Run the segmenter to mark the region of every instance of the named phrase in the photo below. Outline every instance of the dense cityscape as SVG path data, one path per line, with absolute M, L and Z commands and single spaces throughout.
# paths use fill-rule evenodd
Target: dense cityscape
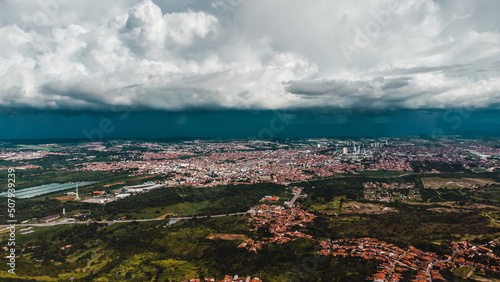
M 494 139 L 463 139 L 449 138 L 433 139 L 407 137 L 401 138 L 355 139 L 207 140 L 151 141 L 112 141 L 24 145 L 4 142 L 0 150 L 0 169 L 14 171 L 21 176 L 16 195 L 21 204 L 34 207 L 22 210 L 14 233 L 32 238 L 21 245 L 18 255 L 22 261 L 36 264 L 42 268 L 64 261 L 76 267 L 72 277 L 109 277 L 106 268 L 111 266 L 119 277 L 150 280 L 153 275 L 166 275 L 180 281 L 273 281 L 306 274 L 289 269 L 281 274 L 270 264 L 272 271 L 252 271 L 239 264 L 211 264 L 226 257 L 225 248 L 249 261 L 276 252 L 288 252 L 292 246 L 311 246 L 307 253 L 320 262 L 341 263 L 337 271 L 351 269 L 351 274 L 336 274 L 371 281 L 447 281 L 459 277 L 466 279 L 500 276 L 499 244 L 500 230 L 500 200 L 497 195 L 500 184 L 497 174 L 500 158 L 500 143 Z M 107 249 L 118 254 L 124 236 L 139 236 L 134 232 L 153 232 L 134 229 L 136 224 L 154 227 L 159 237 L 152 237 L 148 246 L 165 245 L 171 240 L 184 247 L 165 246 L 166 254 L 136 252 L 115 266 L 102 260 Z M 54 233 L 51 253 L 43 230 L 70 226 L 100 230 L 86 239 L 68 240 L 63 230 Z M 145 272 L 137 268 L 136 261 L 152 260 L 158 267 Z M 117 237 L 106 229 L 129 230 Z M 185 246 L 188 236 L 197 236 L 191 247 Z M 8 234 L 9 226 L 3 226 L 0 234 Z M 203 263 L 194 263 L 200 255 Z M 7 197 L 5 189 L 0 196 Z
M 500 148 L 490 147 L 465 140 L 448 146 L 451 141 L 430 142 L 424 139 L 398 140 L 391 139 L 348 141 L 320 139 L 301 142 L 239 141 L 220 142 L 208 141 L 188 141 L 177 144 L 142 142 L 137 143 L 125 142 L 119 143 L 113 142 L 107 143 L 99 142 L 87 143 L 69 148 L 57 144 L 58 152 L 34 151 L 1 148 L 0 159 L 8 161 L 24 161 L 48 158 L 52 156 L 64 157 L 74 165 L 74 169 L 84 171 L 131 172 L 138 174 L 166 174 L 166 184 L 173 185 L 183 184 L 198 187 L 243 183 L 273 182 L 282 184 L 306 180 L 315 177 L 327 177 L 336 174 L 355 174 L 361 171 L 398 171 L 431 173 L 439 173 L 439 167 L 427 167 L 425 163 L 439 163 L 449 166 L 457 166 L 461 169 L 494 171 L 498 166 L 497 160 L 500 156 Z M 15 166 L 19 169 L 40 168 L 34 164 Z M 96 161 L 96 155 L 105 155 L 108 161 Z

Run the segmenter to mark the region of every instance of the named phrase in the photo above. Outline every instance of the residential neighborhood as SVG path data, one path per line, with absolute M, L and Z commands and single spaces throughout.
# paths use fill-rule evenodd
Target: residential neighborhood
M 255 206 L 249 211 L 250 215 L 248 220 L 254 227 L 250 230 L 256 230 L 260 228 L 265 228 L 275 236 L 261 240 L 248 239 L 238 247 L 249 249 L 247 250 L 256 252 L 256 251 L 266 244 L 279 243 L 285 243 L 302 237 L 311 238 L 313 236 L 303 233 L 304 228 L 307 224 L 312 222 L 315 217 L 313 214 L 301 209 L 300 204 L 296 203 L 293 208 L 286 208 L 282 206 L 264 204 Z
M 372 281 L 389 281 L 394 282 L 399 281 L 403 278 L 403 274 L 409 270 L 417 271 L 411 281 L 445 281 L 440 272 L 445 269 L 452 269 L 467 266 L 479 271 L 486 271 L 492 273 L 500 274 L 500 257 L 494 254 L 493 249 L 500 247 L 499 243 L 492 241 L 482 246 L 477 246 L 465 241 L 451 244 L 449 247 L 454 253 L 450 256 L 440 257 L 436 254 L 431 252 L 425 252 L 412 246 L 405 248 L 401 248 L 389 243 L 373 238 L 361 238 L 357 239 L 318 240 L 318 243 L 321 248 L 319 255 L 338 257 L 355 257 L 367 260 L 376 260 L 379 264 L 379 271 L 372 277 L 367 278 Z M 486 262 L 486 264 L 480 263 L 480 261 Z

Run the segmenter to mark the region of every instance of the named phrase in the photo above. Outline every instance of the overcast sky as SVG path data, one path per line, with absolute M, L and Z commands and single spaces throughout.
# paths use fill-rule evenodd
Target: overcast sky
M 0 6 L 0 108 L 11 109 L 109 110 L 118 105 L 128 105 L 138 110 L 244 109 L 314 109 L 319 107 L 349 109 L 428 109 L 457 107 L 480 108 L 500 108 L 500 1 L 443 1 L 419 0 L 351 1 L 287 0 L 243 1 L 235 0 L 213 1 L 135 1 L 3 0 Z

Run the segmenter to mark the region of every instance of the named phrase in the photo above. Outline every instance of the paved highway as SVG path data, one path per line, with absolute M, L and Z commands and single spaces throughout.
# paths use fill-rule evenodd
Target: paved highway
M 106 221 L 94 221 L 90 222 L 86 221 L 76 221 L 72 222 L 60 221 L 56 221 L 44 223 L 36 223 L 16 224 L 16 227 L 23 227 L 27 226 L 40 227 L 46 227 L 50 226 L 63 225 L 96 223 L 120 223 L 141 222 L 169 220 L 186 220 L 195 218 L 193 216 L 189 217 L 173 217 L 166 219 L 160 219 L 156 218 L 148 219 L 124 220 Z M 196 216 L 196 218 L 219 217 L 229 216 L 234 215 L 243 215 L 247 212 L 237 212 L 239 213 L 234 213 L 214 215 Z M 0 225 L 0 232 L 8 228 L 11 225 Z

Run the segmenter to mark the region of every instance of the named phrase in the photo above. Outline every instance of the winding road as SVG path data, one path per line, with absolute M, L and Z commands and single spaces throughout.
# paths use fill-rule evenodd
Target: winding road
M 223 214 L 213 215 L 195 216 L 185 217 L 173 217 L 165 219 L 156 218 L 146 219 L 124 220 L 118 220 L 110 221 L 106 220 L 100 221 L 74 221 L 70 222 L 64 221 L 56 221 L 44 223 L 31 223 L 19 224 L 15 223 L 16 227 L 24 227 L 28 226 L 37 227 L 46 227 L 60 225 L 82 224 L 97 223 L 106 223 L 110 224 L 119 223 L 142 222 L 156 221 L 185 220 L 196 218 L 219 217 L 229 216 L 236 215 L 243 215 L 248 212 L 238 212 L 236 213 Z M 9 228 L 10 225 L 6 224 L 2 224 L 0 227 L 0 232 L 4 231 L 4 230 Z

